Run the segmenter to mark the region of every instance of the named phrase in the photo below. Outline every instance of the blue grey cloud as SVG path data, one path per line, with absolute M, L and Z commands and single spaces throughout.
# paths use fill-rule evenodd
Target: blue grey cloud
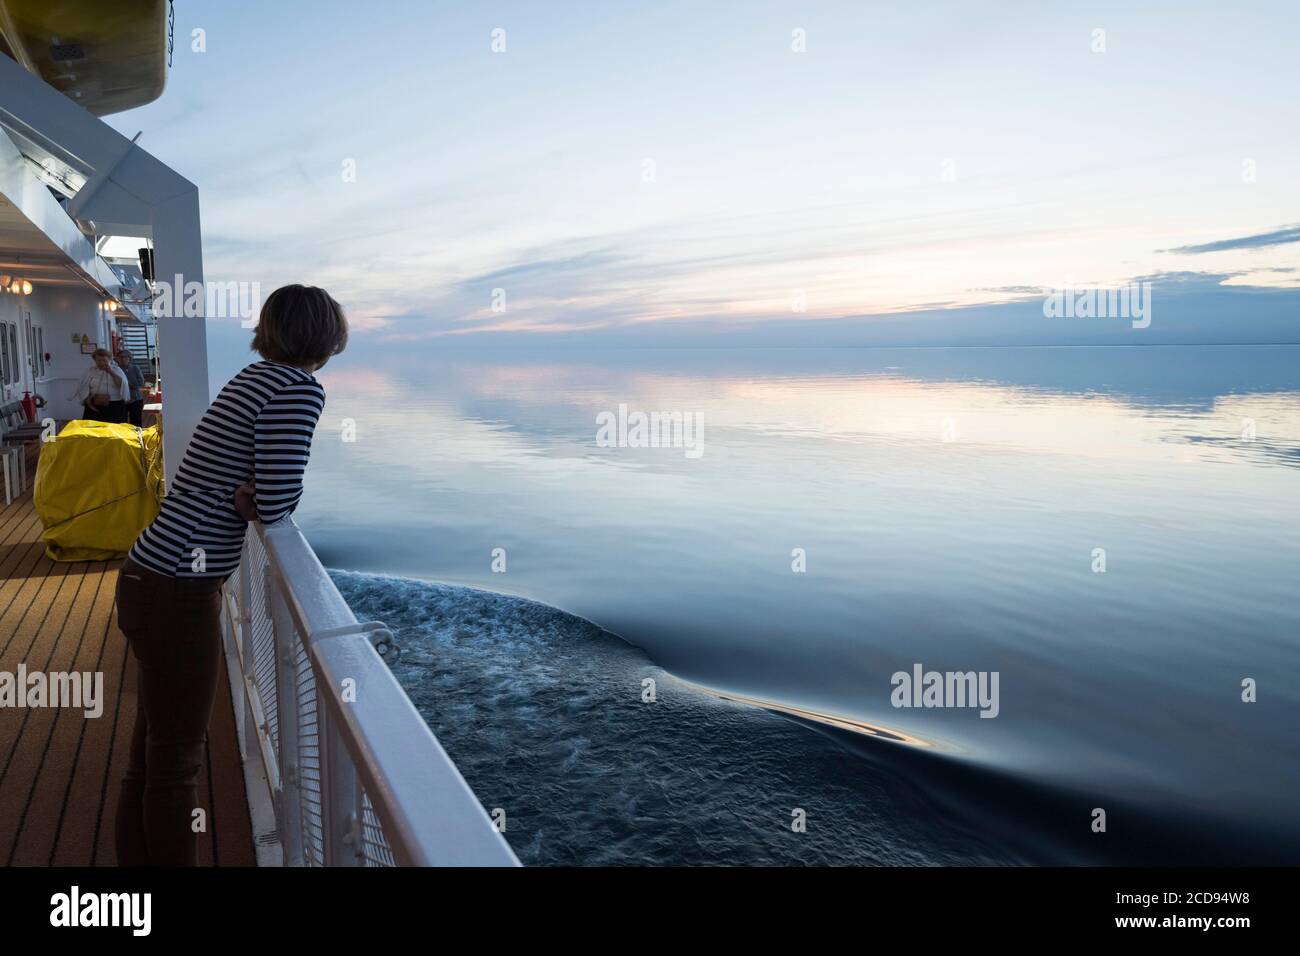
M 1237 249 L 1259 248 L 1300 242 L 1300 226 L 1289 226 L 1274 231 L 1202 244 L 1178 247 L 1161 251 L 1180 254 L 1199 254 Z

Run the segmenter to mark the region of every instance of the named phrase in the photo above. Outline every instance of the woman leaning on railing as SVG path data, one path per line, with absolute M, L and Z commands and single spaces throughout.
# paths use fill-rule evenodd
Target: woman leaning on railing
M 137 707 L 128 768 L 122 781 L 115 832 L 119 865 L 195 865 L 197 841 L 192 819 L 199 808 L 196 788 L 219 674 L 221 588 L 238 564 L 248 521 L 274 522 L 290 514 L 298 504 L 315 426 L 324 406 L 324 389 L 312 374 L 347 345 L 347 321 L 339 304 L 322 289 L 292 284 L 276 291 L 265 301 L 251 348 L 263 357 L 232 377 L 200 419 L 156 520 L 138 537 L 121 569 L 117 589 L 118 622 L 135 656 L 139 673 Z

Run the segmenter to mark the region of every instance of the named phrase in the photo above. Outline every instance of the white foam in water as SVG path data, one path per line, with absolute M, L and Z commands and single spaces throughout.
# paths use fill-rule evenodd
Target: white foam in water
M 358 616 L 386 621 L 403 649 L 394 672 L 486 808 L 506 811 L 506 837 L 525 864 L 981 864 L 1017 861 L 1006 852 L 954 828 L 907 783 L 824 735 L 758 708 L 704 694 L 653 664 L 641 652 L 587 621 L 536 602 L 470 588 L 343 571 L 330 572 Z M 656 681 L 657 701 L 643 702 L 643 679 Z M 806 831 L 794 830 L 797 810 L 806 815 Z

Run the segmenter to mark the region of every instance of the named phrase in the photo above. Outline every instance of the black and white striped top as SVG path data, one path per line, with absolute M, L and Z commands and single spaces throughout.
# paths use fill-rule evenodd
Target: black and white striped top
M 228 577 L 238 566 L 247 524 L 234 508 L 234 490 L 254 478 L 256 511 L 260 520 L 268 524 L 289 515 L 299 502 L 314 429 L 324 407 L 324 389 L 310 373 L 293 366 L 263 361 L 249 365 L 226 384 L 198 423 L 157 518 L 139 537 L 128 554 L 138 563 L 166 575 L 181 577 Z

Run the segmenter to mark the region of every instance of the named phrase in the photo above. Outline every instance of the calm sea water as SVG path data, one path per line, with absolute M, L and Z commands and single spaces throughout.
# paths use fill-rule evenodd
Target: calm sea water
M 530 352 L 445 351 L 424 345 L 349 351 L 320 373 L 329 394 L 298 519 L 360 616 L 387 620 L 405 649 L 397 674 L 486 806 L 507 812 L 507 837 L 526 863 L 1081 863 L 1300 862 L 1300 347 Z M 891 675 L 922 669 L 998 673 L 998 716 L 982 719 L 977 708 L 895 708 Z M 703 420 L 702 456 L 676 448 L 599 447 L 597 415 L 628 409 L 690 413 Z M 1257 681 L 1257 701 L 1242 701 L 1245 680 Z

